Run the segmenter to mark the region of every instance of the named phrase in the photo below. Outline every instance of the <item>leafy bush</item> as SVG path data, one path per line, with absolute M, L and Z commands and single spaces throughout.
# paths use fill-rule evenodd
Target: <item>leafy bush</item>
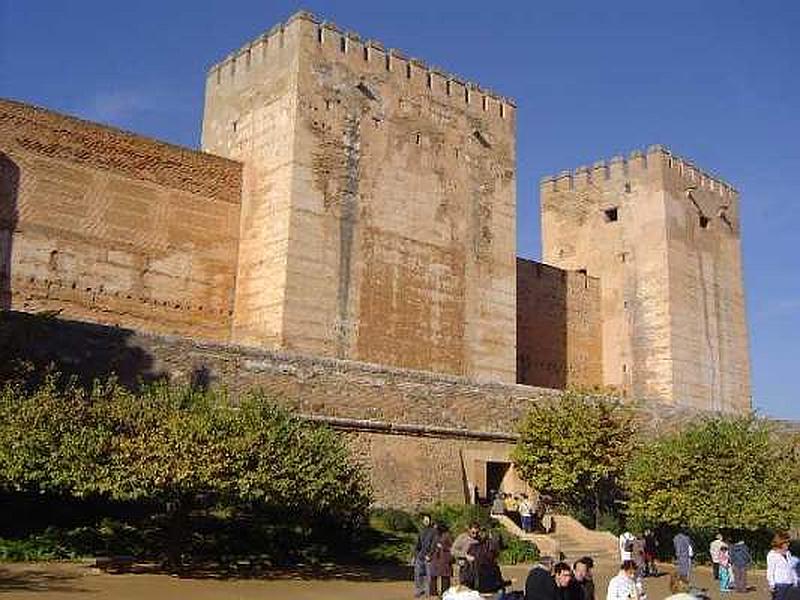
M 538 548 L 532 543 L 507 533 L 508 532 L 502 532 L 502 549 L 499 558 L 499 563 L 513 565 L 523 563 L 534 563 L 539 559 L 540 555 Z
M 488 509 L 479 505 L 469 504 L 460 505 L 454 504 L 437 503 L 427 510 L 422 512 L 429 514 L 434 522 L 446 524 L 450 530 L 454 535 L 467 530 L 472 522 L 478 522 L 483 530 L 488 531 L 495 530 L 499 531 L 500 527 L 497 522 L 490 518 Z
M 280 508 L 278 521 L 287 536 L 290 524 L 297 524 L 299 540 L 312 548 L 312 529 L 329 534 L 322 544 L 329 548 L 364 525 L 371 494 L 363 467 L 354 462 L 342 437 L 324 427 L 303 421 L 259 394 L 248 394 L 235 405 L 223 394 L 160 385 L 149 387 L 137 396 L 110 381 L 87 391 L 71 384 L 61 388 L 53 376 L 32 392 L 11 384 L 0 390 L 0 489 L 15 495 L 49 495 L 107 502 L 122 501 L 146 507 L 150 513 L 140 524 L 162 532 L 158 545 L 173 566 L 178 566 L 181 556 L 208 545 L 193 533 L 200 514 L 211 524 L 214 540 L 233 537 L 227 533 L 262 517 L 265 509 Z M 88 528 L 74 533 L 74 545 L 96 551 L 131 533 L 122 526 L 87 523 Z M 210 514 L 221 506 L 228 517 Z M 135 546 L 133 538 L 120 545 Z M 10 555 L 22 550 L 9 548 Z
M 373 509 L 370 513 L 370 522 L 378 528 L 393 532 L 410 533 L 416 533 L 419 528 L 417 522 L 411 513 L 397 509 Z

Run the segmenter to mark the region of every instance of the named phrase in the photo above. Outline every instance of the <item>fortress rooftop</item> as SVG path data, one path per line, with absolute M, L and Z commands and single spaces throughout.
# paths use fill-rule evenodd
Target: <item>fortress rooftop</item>
M 314 24 L 318 29 L 318 41 L 322 42 L 323 36 L 334 35 L 339 37 L 343 51 L 357 44 L 363 46 L 365 59 L 368 57 L 377 61 L 384 61 L 388 65 L 390 61 L 403 61 L 421 71 L 438 76 L 479 94 L 489 97 L 500 103 L 516 108 L 516 102 L 512 99 L 434 66 L 430 66 L 418 59 L 409 57 L 402 51 L 395 49 L 387 49 L 381 42 L 363 38 L 355 32 L 342 30 L 334 23 L 320 19 L 309 11 L 298 11 L 289 17 L 285 22 L 278 24 L 213 65 L 208 70 L 208 74 L 218 73 L 227 66 L 234 65 L 242 59 L 249 65 L 249 57 L 256 48 L 270 46 L 270 41 L 279 36 L 296 22 L 305 21 Z
M 580 166 L 573 170 L 564 170 L 555 175 L 544 176 L 540 180 L 541 186 L 553 183 L 562 179 L 574 180 L 579 178 L 594 177 L 610 178 L 617 170 L 627 173 L 629 169 L 638 168 L 647 168 L 649 161 L 661 158 L 671 168 L 675 169 L 683 175 L 696 182 L 698 186 L 716 190 L 723 194 L 738 194 L 738 190 L 729 183 L 717 175 L 701 169 L 691 160 L 680 156 L 664 146 L 657 144 L 648 147 L 644 150 L 638 149 L 631 152 L 627 155 L 617 155 L 607 160 L 596 161 L 592 166 Z

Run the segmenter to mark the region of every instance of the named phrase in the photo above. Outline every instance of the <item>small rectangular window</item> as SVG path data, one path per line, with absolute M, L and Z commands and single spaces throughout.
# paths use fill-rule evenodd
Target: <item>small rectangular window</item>
M 618 207 L 612 207 L 604 210 L 603 214 L 605 222 L 609 223 L 610 222 L 614 222 L 618 221 Z
M 700 227 L 704 229 L 708 228 L 710 221 L 708 217 L 704 215 L 700 215 L 699 217 L 699 221 Z

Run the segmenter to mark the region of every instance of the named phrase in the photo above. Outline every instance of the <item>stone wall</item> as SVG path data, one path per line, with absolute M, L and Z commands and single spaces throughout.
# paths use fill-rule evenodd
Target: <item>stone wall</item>
M 635 152 L 627 159 L 620 157 L 542 180 L 541 190 L 543 261 L 565 269 L 585 269 L 589 275 L 600 278 L 603 350 L 603 382 L 639 399 L 656 400 L 715 410 L 746 410 L 750 408 L 749 369 L 738 224 L 738 196 L 727 184 L 709 176 L 656 145 L 645 153 Z M 686 193 L 688 186 L 698 186 L 692 200 Z
M 517 382 L 522 384 L 561 389 L 570 388 L 586 388 L 602 386 L 602 345 L 599 280 L 579 271 L 567 271 L 526 259 L 517 259 Z
M 271 307 L 265 334 L 236 338 L 248 342 L 264 340 L 284 349 L 509 382 L 515 381 L 515 111 L 511 102 L 386 49 L 299 13 L 211 69 L 207 82 L 203 148 L 245 160 L 245 191 L 250 172 L 257 183 L 250 202 L 270 218 L 252 220 L 262 245 L 253 247 L 253 261 L 258 263 L 259 283 L 246 293 L 269 299 Z
M 344 429 L 355 450 L 369 466 L 377 504 L 392 506 L 419 506 L 438 500 L 464 502 L 472 485 L 486 485 L 485 464 L 488 460 L 506 461 L 514 440 L 517 423 L 533 403 L 558 398 L 553 391 L 519 385 L 481 384 L 464 378 L 360 363 L 192 341 L 186 338 L 149 335 L 125 329 L 10 312 L 0 313 L 0 378 L 11 357 L 24 358 L 40 368 L 54 362 L 65 372 L 77 374 L 86 382 L 115 373 L 124 385 L 135 387 L 142 381 L 167 380 L 201 386 L 224 386 L 235 395 L 258 388 L 302 414 L 330 420 L 335 427 Z
M 228 160 L 170 145 L 12 101 L 1 100 L 0 105 L 0 275 L 3 291 L 3 306 L 29 311 L 52 310 L 80 319 L 159 332 L 180 334 L 223 341 L 229 338 L 238 237 L 241 166 Z

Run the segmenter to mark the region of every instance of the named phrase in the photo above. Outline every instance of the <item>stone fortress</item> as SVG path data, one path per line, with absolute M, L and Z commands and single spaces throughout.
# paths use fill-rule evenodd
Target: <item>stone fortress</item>
M 372 466 L 378 500 L 403 504 L 440 498 L 464 498 L 514 476 L 506 461 L 516 422 L 528 402 L 553 397 L 545 388 L 613 389 L 647 404 L 719 411 L 750 410 L 749 362 L 741 260 L 738 192 L 660 145 L 541 180 L 542 263 L 516 257 L 515 104 L 511 100 L 300 12 L 212 67 L 207 75 L 201 151 L 182 148 L 9 100 L 0 100 L 0 277 L 3 308 L 19 313 L 55 311 L 67 322 L 96 324 L 124 332 L 170 375 L 185 376 L 180 360 L 198 362 L 235 387 L 242 382 L 275 390 L 309 416 L 346 429 Z M 73 335 L 52 351 L 66 353 Z

